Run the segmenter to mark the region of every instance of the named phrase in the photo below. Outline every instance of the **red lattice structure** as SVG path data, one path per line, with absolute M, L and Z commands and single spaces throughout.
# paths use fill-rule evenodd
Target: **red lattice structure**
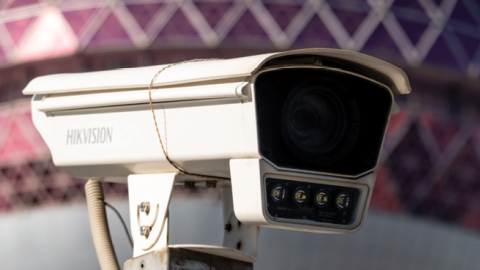
M 469 228 L 480 230 L 480 182 L 477 177 L 480 173 L 480 125 L 474 120 L 445 119 L 440 116 L 427 112 L 417 115 L 404 110 L 398 115 L 394 116 L 388 131 L 383 154 L 386 159 L 377 170 L 378 176 L 371 204 L 371 208 L 394 212 L 403 212 L 456 224 L 461 224 Z
M 480 2 L 473 0 L 395 0 L 369 1 L 365 0 L 349 1 L 268 0 L 264 1 L 240 0 L 200 0 L 178 1 L 156 0 L 141 1 L 123 0 L 46 1 L 38 0 L 2 0 L 0 4 L 0 67 L 45 59 L 109 51 L 125 51 L 163 48 L 180 48 L 203 49 L 220 48 L 267 49 L 271 51 L 311 47 L 329 47 L 345 49 L 401 59 L 413 66 L 431 64 L 449 67 L 475 78 L 480 77 Z
M 53 163 L 48 148 L 33 124 L 31 117 L 30 102 L 29 98 L 1 105 L 0 108 L 0 211 L 10 211 L 40 205 L 56 204 L 65 202 L 84 201 L 84 185 L 86 180 L 73 178 L 56 167 Z M 104 189 L 107 196 L 112 197 L 125 197 L 127 193 L 127 185 L 106 183 Z

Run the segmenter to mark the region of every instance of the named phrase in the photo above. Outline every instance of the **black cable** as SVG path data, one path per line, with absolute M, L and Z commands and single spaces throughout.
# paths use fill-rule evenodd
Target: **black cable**
M 122 224 L 127 235 L 129 241 L 133 249 L 133 242 L 129 233 L 126 225 L 123 219 L 118 211 L 111 205 L 105 201 L 103 201 L 104 204 L 115 212 L 119 218 Z

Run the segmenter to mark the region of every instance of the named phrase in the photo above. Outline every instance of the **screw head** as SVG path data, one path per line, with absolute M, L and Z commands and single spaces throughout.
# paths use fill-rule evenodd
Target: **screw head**
M 216 186 L 217 182 L 215 181 L 206 181 L 206 187 L 209 188 L 216 188 Z
M 140 235 L 145 236 L 147 239 L 151 230 L 151 227 L 149 226 L 141 226 L 140 229 Z
M 141 212 L 145 212 L 148 215 L 150 208 L 150 203 L 148 202 L 141 202 L 139 206 L 140 206 L 140 210 Z
M 184 187 L 187 189 L 194 189 L 195 187 L 195 182 L 193 182 L 187 181 L 189 182 L 184 182 Z

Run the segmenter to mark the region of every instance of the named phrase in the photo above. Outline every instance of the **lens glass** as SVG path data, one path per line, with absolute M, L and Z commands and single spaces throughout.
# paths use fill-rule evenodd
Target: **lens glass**
M 277 202 L 283 201 L 287 195 L 287 191 L 286 190 L 283 186 L 280 185 L 275 187 L 272 190 L 271 195 L 274 201 Z
M 343 210 L 349 207 L 350 205 L 350 197 L 348 194 L 341 192 L 336 198 L 336 205 L 338 209 Z
M 305 162 L 317 165 L 330 165 L 342 159 L 350 152 L 356 141 L 358 134 L 358 112 L 355 101 L 352 100 L 348 91 L 340 83 L 324 78 L 317 78 L 302 82 L 295 87 L 289 94 L 284 103 L 282 111 L 282 131 L 286 144 L 294 154 Z
M 295 189 L 293 193 L 293 198 L 294 202 L 298 205 L 303 205 L 307 203 L 309 198 L 309 195 L 307 191 L 303 187 L 299 187 Z
M 315 198 L 315 203 L 319 206 L 321 207 L 327 205 L 329 201 L 329 196 L 326 191 L 321 190 L 317 192 Z
M 320 120 L 316 111 L 315 107 L 307 105 L 300 105 L 294 110 L 290 119 L 290 123 L 293 130 L 299 135 L 303 136 L 307 136 L 312 135 L 315 131 L 319 121 Z
M 303 91 L 299 92 L 293 99 L 289 107 L 287 114 L 287 129 L 295 144 L 301 148 L 309 150 L 325 151 L 336 146 L 336 145 L 343 136 L 346 126 L 346 118 L 342 103 L 331 93 L 327 93 L 316 87 L 311 87 Z

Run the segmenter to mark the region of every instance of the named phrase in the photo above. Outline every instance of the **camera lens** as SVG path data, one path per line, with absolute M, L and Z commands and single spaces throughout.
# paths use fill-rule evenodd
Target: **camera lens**
M 319 190 L 315 193 L 314 200 L 315 204 L 319 207 L 323 207 L 327 205 L 329 203 L 330 197 L 329 193 L 326 191 L 322 189 L 320 190 Z
M 301 105 L 296 107 L 293 112 L 289 120 L 292 128 L 297 134 L 305 136 L 311 135 L 315 130 L 320 121 L 318 114 L 314 106 L 305 105 Z
M 307 162 L 319 165 L 327 165 L 332 164 L 343 158 L 350 152 L 354 145 L 358 136 L 359 128 L 359 116 L 358 109 L 354 100 L 350 98 L 347 90 L 340 84 L 331 80 L 322 78 L 305 81 L 296 86 L 290 93 L 285 102 L 282 113 L 282 131 L 288 146 L 296 156 Z
M 307 190 L 303 187 L 299 187 L 295 189 L 293 193 L 293 199 L 294 203 L 300 206 L 307 204 L 310 198 L 310 196 Z
M 342 192 L 338 194 L 335 201 L 336 207 L 341 210 L 345 210 L 346 209 L 350 206 L 351 202 L 350 196 L 346 193 L 344 192 Z
M 287 115 L 287 124 L 290 135 L 300 147 L 308 149 L 317 148 L 322 151 L 327 151 L 331 148 L 335 147 L 343 136 L 346 129 L 346 119 L 345 110 L 339 99 L 332 93 L 316 87 L 309 87 L 298 93 L 290 105 L 289 111 Z
M 271 196 L 274 202 L 280 202 L 284 200 L 287 196 L 287 189 L 282 185 L 275 185 L 271 192 Z

